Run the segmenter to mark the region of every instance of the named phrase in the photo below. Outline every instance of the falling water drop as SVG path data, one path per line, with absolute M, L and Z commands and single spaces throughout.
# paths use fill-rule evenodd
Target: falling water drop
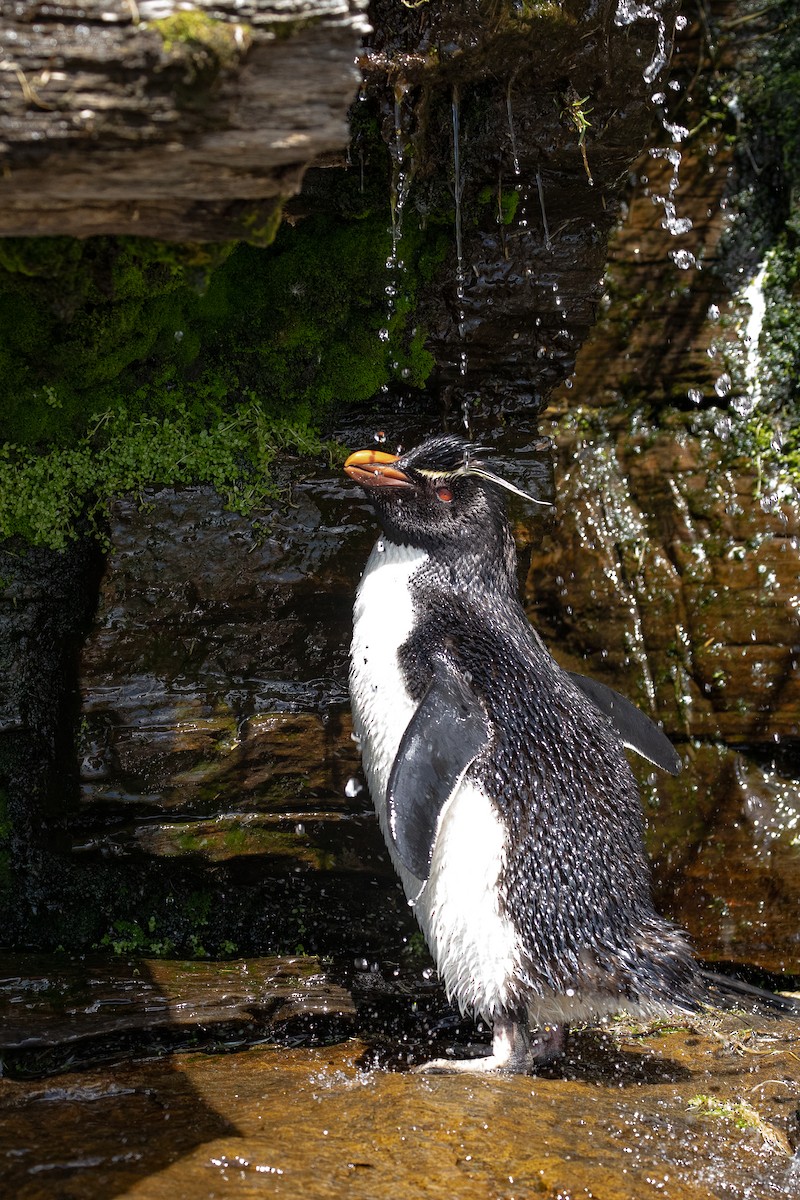
M 461 205 L 464 185 L 461 166 L 460 143 L 461 99 L 459 85 L 453 85 L 451 102 L 453 147 L 453 185 L 456 252 L 456 286 L 458 333 L 460 344 L 458 363 L 459 374 L 462 379 L 466 377 L 468 369 L 468 358 L 465 343 L 465 323 L 466 315 L 464 307 L 465 283 L 462 232 L 462 209 Z M 464 417 L 465 428 L 469 428 L 469 418 L 465 400 Z
M 394 123 L 393 136 L 390 146 L 391 178 L 390 182 L 391 250 L 385 264 L 388 276 L 384 289 L 386 300 L 385 324 L 378 331 L 378 339 L 385 344 L 390 341 L 392 323 L 397 310 L 397 301 L 402 292 L 402 278 L 405 268 L 400 249 L 403 233 L 403 215 L 413 175 L 413 157 L 408 154 L 406 139 L 407 114 L 404 104 L 408 86 L 398 81 L 394 93 Z M 380 390 L 387 389 L 385 383 Z M 396 367 L 392 363 L 390 370 Z
M 723 373 L 715 380 L 714 387 L 715 393 L 721 398 L 726 396 L 730 393 L 732 381 L 731 376 L 727 373 Z
M 687 270 L 698 265 L 695 255 L 691 252 L 685 249 L 670 251 L 670 256 L 676 267 L 681 270 Z
M 552 246 L 545 205 L 544 194 L 541 172 L 537 169 L 536 176 L 536 180 L 542 218 L 545 246 L 548 251 Z
M 454 85 L 452 95 L 453 166 L 454 180 L 453 186 L 455 231 L 457 267 L 457 284 L 459 299 L 463 293 L 463 258 L 461 206 L 463 187 L 461 172 L 460 149 L 460 92 L 458 86 Z
M 520 177 L 520 165 L 517 150 L 513 117 L 511 93 L 513 78 L 509 81 L 506 93 L 506 104 L 508 124 L 511 147 L 513 168 L 515 176 Z

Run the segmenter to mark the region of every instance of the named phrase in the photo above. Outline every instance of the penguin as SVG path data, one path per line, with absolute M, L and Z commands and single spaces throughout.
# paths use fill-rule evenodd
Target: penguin
M 525 615 L 518 590 L 515 546 L 505 508 L 504 491 L 537 501 L 494 472 L 481 450 L 459 436 L 444 434 L 399 455 L 368 449 L 349 455 L 343 470 L 365 490 L 383 526 L 358 586 L 354 607 L 349 681 L 355 736 L 360 745 L 364 771 L 386 845 L 451 1003 L 492 1027 L 492 1051 L 480 1058 L 433 1060 L 420 1070 L 528 1073 L 563 1052 L 568 1025 L 626 1012 L 640 1018 L 696 1012 L 710 1003 L 710 985 L 682 932 L 655 911 L 644 839 L 642 806 L 626 748 L 674 774 L 682 762 L 664 733 L 632 703 L 603 684 L 560 668 Z

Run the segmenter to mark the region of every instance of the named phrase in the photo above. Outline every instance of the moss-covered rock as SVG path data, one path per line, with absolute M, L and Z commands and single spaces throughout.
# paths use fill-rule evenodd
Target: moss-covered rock
M 336 406 L 364 401 L 392 380 L 422 388 L 433 366 L 423 328 L 413 323 L 418 290 L 447 252 L 447 240 L 434 224 L 408 223 L 403 236 L 404 270 L 392 273 L 393 300 L 387 300 L 390 218 L 385 194 L 383 211 L 358 211 L 352 179 L 344 172 L 327 172 L 349 215 L 314 213 L 281 228 L 272 245 L 176 246 L 132 239 L 11 239 L 0 244 L 0 536 L 20 535 L 36 544 L 63 547 L 84 510 L 97 530 L 108 498 L 153 483 L 211 482 L 243 510 L 269 493 L 269 462 L 282 446 L 318 453 L 320 423 Z M 372 148 L 371 173 L 388 169 Z

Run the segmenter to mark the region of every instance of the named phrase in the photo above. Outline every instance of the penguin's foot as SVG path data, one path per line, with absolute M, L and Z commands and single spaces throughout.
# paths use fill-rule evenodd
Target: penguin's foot
M 534 1065 L 541 1065 L 549 1063 L 559 1058 L 564 1054 L 569 1025 L 563 1022 L 562 1024 L 548 1024 L 536 1029 L 531 1037 L 531 1055 Z
M 459 1059 L 436 1059 L 413 1068 L 414 1073 L 448 1074 L 459 1073 L 478 1073 L 529 1074 L 539 1066 L 551 1062 L 563 1053 L 568 1028 L 566 1024 L 545 1026 L 531 1035 L 527 1022 L 513 1018 L 497 1018 L 494 1023 L 492 1052 L 485 1056 Z

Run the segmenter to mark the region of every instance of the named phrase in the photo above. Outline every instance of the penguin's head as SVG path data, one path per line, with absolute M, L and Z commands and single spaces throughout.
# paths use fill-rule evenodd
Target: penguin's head
M 403 454 L 395 456 L 375 449 L 358 451 L 350 456 L 343 466 L 347 474 L 364 487 L 388 536 L 399 543 L 440 550 L 447 548 L 474 553 L 481 543 L 492 545 L 503 539 L 507 526 L 502 490 L 509 491 L 537 504 L 543 504 L 492 472 L 482 458 L 483 451 L 460 436 L 448 434 L 432 438 Z

